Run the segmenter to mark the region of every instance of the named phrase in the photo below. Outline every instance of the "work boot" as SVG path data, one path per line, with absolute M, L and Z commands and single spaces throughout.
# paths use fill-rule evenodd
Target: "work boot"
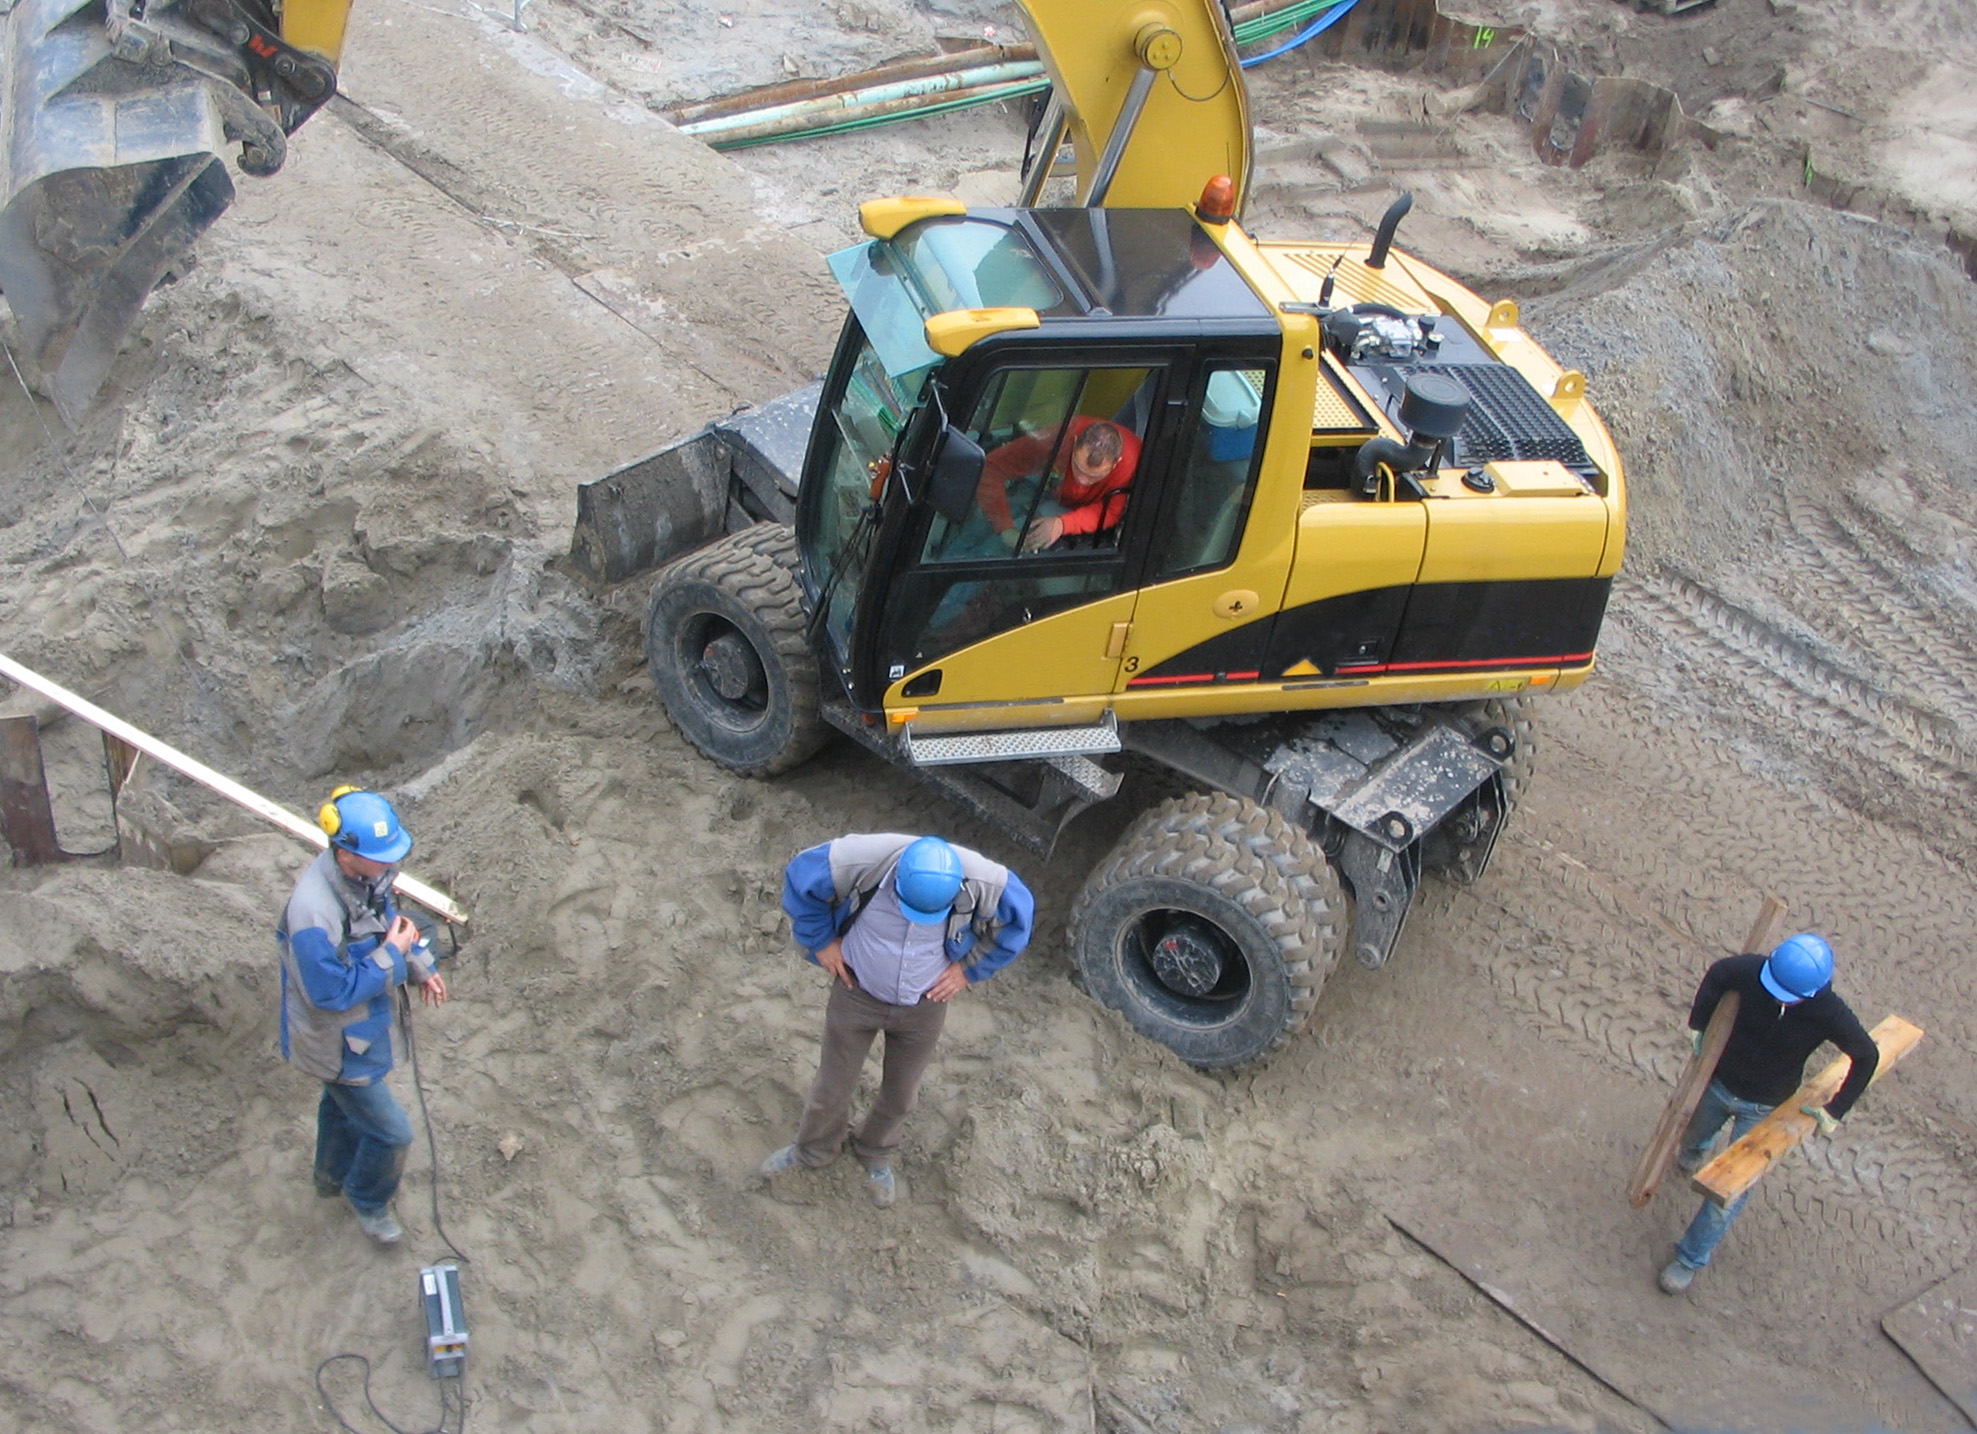
M 889 1165 L 867 1171 L 868 1187 L 873 1204 L 880 1208 L 887 1208 L 893 1205 L 896 1199 L 896 1184 L 894 1174 Z
M 404 1230 L 388 1207 L 375 1213 L 367 1213 L 360 1210 L 356 1212 L 360 1228 L 375 1241 L 382 1245 L 394 1245 L 403 1239 Z
M 771 1181 L 777 1176 L 800 1166 L 797 1145 L 791 1144 L 778 1149 L 765 1158 L 758 1167 L 759 1173 L 765 1181 Z
M 1677 1258 L 1670 1261 L 1659 1274 L 1658 1285 L 1663 1292 L 1672 1295 L 1678 1295 L 1686 1292 L 1690 1288 L 1697 1271 Z

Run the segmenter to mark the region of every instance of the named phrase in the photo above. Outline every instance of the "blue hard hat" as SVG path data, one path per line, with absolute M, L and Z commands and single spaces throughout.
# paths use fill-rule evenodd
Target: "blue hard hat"
M 1830 945 L 1817 934 L 1801 933 L 1789 937 L 1775 948 L 1761 970 L 1761 981 L 1768 992 L 1783 1003 L 1792 1004 L 1816 995 L 1830 984 L 1834 969 L 1834 960 Z
M 923 836 L 908 845 L 899 859 L 894 876 L 894 886 L 903 913 L 911 920 L 925 925 L 945 921 L 964 880 L 960 858 L 951 845 L 937 837 Z
M 391 804 L 378 794 L 358 789 L 339 788 L 319 814 L 318 822 L 329 835 L 333 844 L 370 860 L 390 864 L 401 862 L 413 847 L 413 839 L 403 826 Z

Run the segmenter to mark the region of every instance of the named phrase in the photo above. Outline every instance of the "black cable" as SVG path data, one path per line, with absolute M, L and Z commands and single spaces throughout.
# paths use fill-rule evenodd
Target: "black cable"
M 412 1434 L 385 1416 L 375 1403 L 370 1387 L 371 1365 L 367 1357 L 357 1353 L 340 1353 L 326 1358 L 318 1366 L 314 1376 L 315 1386 L 324 1405 L 338 1426 L 348 1434 L 366 1434 L 345 1420 L 322 1382 L 322 1373 L 333 1363 L 344 1360 L 354 1360 L 363 1366 L 363 1386 L 365 1402 L 373 1416 L 395 1434 Z M 450 1378 L 439 1380 L 440 1415 L 438 1424 L 431 1429 L 416 1434 L 448 1434 L 447 1417 L 456 1407 L 455 1400 L 449 1400 Z M 459 1423 L 454 1434 L 465 1434 L 465 1396 L 456 1394 Z
M 1233 69 L 1225 69 L 1221 83 L 1215 91 L 1201 96 L 1192 95 L 1182 88 L 1170 69 L 1165 74 L 1175 91 L 1185 100 L 1191 103 L 1202 104 L 1211 102 L 1220 96 L 1230 85 Z
M 1044 116 L 1048 111 L 1051 92 L 1047 89 L 1032 97 L 1022 159 L 1019 169 L 1019 179 L 1028 179 L 1035 158 L 1034 149 Z M 1054 153 L 1050 158 L 1054 162 Z
M 413 1073 L 415 1091 L 428 1144 L 431 1173 L 430 1182 L 431 1210 L 435 1231 L 447 1249 L 463 1264 L 473 1263 L 451 1240 L 445 1229 L 441 1215 L 439 1195 L 440 1172 L 434 1130 L 426 1099 L 411 1016 L 412 1008 L 409 988 L 400 985 L 401 1020 Z
M 409 991 L 401 985 L 401 1025 L 405 1033 L 422 1121 L 426 1131 L 431 1169 L 432 1214 L 435 1230 L 448 1250 L 463 1264 L 471 1264 L 471 1259 L 458 1249 L 444 1230 L 438 1194 L 439 1174 L 435 1137 L 424 1090 L 412 1023 Z M 363 1366 L 365 1402 L 371 1413 L 394 1434 L 414 1434 L 398 1426 L 378 1409 L 370 1390 L 371 1363 L 365 1355 L 347 1352 L 329 1356 L 315 1370 L 314 1383 L 325 1407 L 340 1428 L 350 1434 L 365 1434 L 346 1422 L 322 1382 L 322 1373 L 331 1364 L 341 1360 L 354 1360 Z M 452 1434 L 466 1434 L 466 1402 L 463 1390 L 453 1388 L 457 1378 L 450 1376 L 439 1379 L 440 1416 L 436 1427 L 418 1434 L 448 1434 L 448 1416 L 457 1411 L 458 1419 Z M 457 939 L 450 944 L 457 953 Z

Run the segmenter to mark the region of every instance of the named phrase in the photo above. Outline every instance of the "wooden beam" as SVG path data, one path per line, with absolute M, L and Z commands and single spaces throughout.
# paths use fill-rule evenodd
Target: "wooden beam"
M 1817 1120 L 1801 1111 L 1802 1105 L 1823 1106 L 1838 1092 L 1852 1063 L 1844 1055 L 1829 1064 L 1741 1138 L 1701 1168 L 1693 1178 L 1692 1188 L 1722 1208 L 1744 1195 L 1775 1162 L 1817 1129 Z M 1923 1030 L 1899 1016 L 1889 1015 L 1870 1032 L 1881 1053 L 1874 1077 L 1876 1081 L 1910 1052 L 1923 1036 Z
M 1740 952 L 1768 955 L 1783 938 L 1783 928 L 1788 909 L 1785 903 L 1774 895 L 1766 894 L 1762 900 L 1759 912 Z
M 1667 1104 L 1629 1185 L 1629 1202 L 1637 1208 L 1649 1203 L 1676 1155 L 1683 1136 L 1711 1080 L 1730 1035 L 1741 1002 L 1737 992 L 1727 992 L 1719 999 L 1697 1051 L 1691 1058 Z
M 1699 1048 L 1683 1072 L 1629 1183 L 1629 1201 L 1636 1208 L 1649 1202 L 1673 1162 L 1686 1129 L 1713 1075 L 1729 1037 L 1741 999 L 1734 991 L 1720 999 L 1703 1034 Z M 1775 945 L 1787 911 L 1784 901 L 1766 893 L 1743 948 L 1747 952 L 1767 952 Z

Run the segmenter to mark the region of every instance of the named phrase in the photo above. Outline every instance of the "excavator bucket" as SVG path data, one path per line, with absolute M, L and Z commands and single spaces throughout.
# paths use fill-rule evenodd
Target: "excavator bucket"
M 191 245 L 232 202 L 234 188 L 222 155 L 237 142 L 242 172 L 262 177 L 281 168 L 288 133 L 334 93 L 335 71 L 323 57 L 288 45 L 256 2 L 202 0 L 0 0 L 0 85 L 4 85 L 4 145 L 0 147 L 0 284 L 46 392 L 65 420 L 73 424 L 93 399 L 147 296 L 171 269 L 187 267 Z

